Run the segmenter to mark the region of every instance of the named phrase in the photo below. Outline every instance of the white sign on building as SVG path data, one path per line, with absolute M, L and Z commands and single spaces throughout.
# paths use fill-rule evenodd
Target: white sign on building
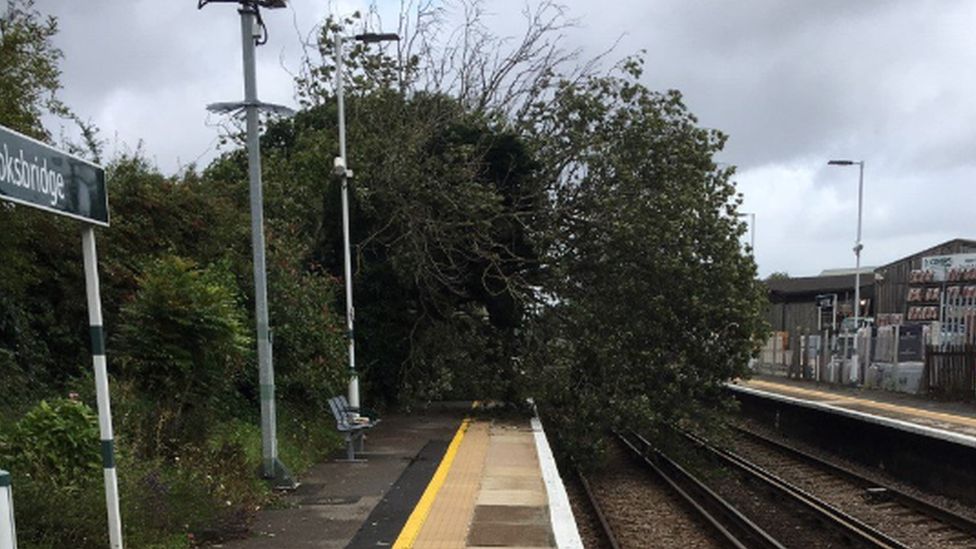
M 976 268 L 976 253 L 967 253 L 963 254 L 957 254 L 934 256 L 923 257 L 921 266 L 923 271 L 933 271 L 935 281 L 945 281 L 950 270 L 956 268 L 964 269 L 971 268 Z

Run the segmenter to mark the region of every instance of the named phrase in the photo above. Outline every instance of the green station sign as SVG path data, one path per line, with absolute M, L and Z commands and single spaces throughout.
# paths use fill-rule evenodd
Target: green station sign
M 0 199 L 37 208 L 102 226 L 109 226 L 108 201 L 104 170 L 96 164 L 56 149 L 38 141 L 0 126 Z

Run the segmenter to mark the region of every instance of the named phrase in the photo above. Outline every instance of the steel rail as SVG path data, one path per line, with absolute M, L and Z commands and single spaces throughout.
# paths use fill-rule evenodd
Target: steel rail
M 909 549 L 909 547 L 813 495 L 780 478 L 774 474 L 730 451 L 713 446 L 707 440 L 683 431 L 685 437 L 723 462 L 762 482 L 782 494 L 806 507 L 828 523 L 833 525 L 850 539 L 870 547 L 889 549 Z
M 612 549 L 620 549 L 620 545 L 617 540 L 613 530 L 607 519 L 602 507 L 599 503 L 592 490 L 589 482 L 583 474 L 577 469 L 576 473 L 586 494 L 590 504 L 597 516 L 602 528 L 604 536 L 610 545 Z
M 671 488 L 675 493 L 698 513 L 729 545 L 738 549 L 785 549 L 784 545 L 779 542 L 712 490 L 686 470 L 651 445 L 646 439 L 635 433 L 624 434 L 616 433 L 619 439 L 643 464 L 649 468 Z M 634 439 L 644 448 L 639 448 L 630 438 Z
M 735 430 L 761 443 L 798 459 L 847 479 L 866 488 L 878 488 L 884 490 L 884 496 L 916 511 L 929 516 L 934 519 L 950 525 L 966 534 L 976 537 L 976 521 L 947 509 L 911 495 L 889 485 L 883 484 L 844 467 L 830 462 L 801 450 L 741 426 L 735 425 Z

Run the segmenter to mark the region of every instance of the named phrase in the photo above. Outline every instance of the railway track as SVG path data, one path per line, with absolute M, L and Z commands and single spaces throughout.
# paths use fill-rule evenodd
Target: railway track
M 738 451 L 755 461 L 761 461 L 766 469 L 774 471 L 780 477 L 802 486 L 811 493 L 836 507 L 842 507 L 857 515 L 859 519 L 907 546 L 922 548 L 963 547 L 976 548 L 976 521 L 945 508 L 919 498 L 893 486 L 877 482 L 854 471 L 829 462 L 821 458 L 742 427 L 735 427 L 740 436 L 736 446 Z
M 892 487 L 880 484 L 857 473 L 754 432 L 739 428 L 734 452 L 717 446 L 696 435 L 685 433 L 686 440 L 723 470 L 735 473 L 709 473 L 705 483 L 636 433 L 617 434 L 622 446 L 642 468 L 653 474 L 697 519 L 721 546 L 745 548 L 824 547 L 860 547 L 894 549 L 941 547 L 976 547 L 976 521 Z M 581 482 L 609 546 L 615 548 L 628 546 L 614 530 L 615 518 L 603 509 L 589 481 L 581 475 Z
M 795 485 L 733 452 L 710 444 L 707 440 L 690 433 L 683 433 L 684 437 L 720 464 L 744 476 L 750 484 L 758 484 L 776 494 L 776 498 L 808 513 L 812 520 L 807 522 L 808 526 L 814 527 L 826 525 L 829 531 L 840 537 L 851 546 L 872 548 L 899 549 L 908 549 L 910 546 L 865 523 L 858 518 L 844 511 L 821 498 Z M 822 530 L 825 536 L 829 532 Z
M 577 475 L 586 496 L 589 504 L 597 518 L 601 527 L 602 535 L 608 546 L 612 549 L 621 549 L 621 546 L 613 529 L 608 520 L 602 506 L 596 496 L 588 480 L 582 473 L 577 470 Z
M 646 439 L 635 433 L 617 434 L 619 440 L 643 463 L 691 508 L 695 510 L 701 519 L 709 525 L 725 545 L 742 549 L 750 548 L 781 549 L 786 548 L 727 501 L 674 461 L 653 447 Z

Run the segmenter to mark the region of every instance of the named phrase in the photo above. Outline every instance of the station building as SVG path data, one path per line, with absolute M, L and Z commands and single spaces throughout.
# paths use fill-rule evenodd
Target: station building
M 763 347 L 756 363 L 760 372 L 842 383 L 862 383 L 867 386 L 912 393 L 927 393 L 947 398 L 976 399 L 976 240 L 957 238 L 929 247 L 876 268 L 866 267 L 860 274 L 860 316 L 871 321 L 875 329 L 862 331 L 855 337 L 852 331 L 853 323 L 843 321 L 853 316 L 856 273 L 852 270 L 831 270 L 812 277 L 772 279 L 765 282 L 768 294 L 767 319 L 773 332 Z
M 768 291 L 769 305 L 767 309 L 767 320 L 773 332 L 792 332 L 817 333 L 823 329 L 831 328 L 840 323 L 842 319 L 852 315 L 855 291 L 856 275 L 854 269 L 844 270 L 827 270 L 816 276 L 772 279 L 765 282 Z M 861 271 L 860 281 L 861 289 L 860 296 L 862 304 L 861 311 L 862 316 L 872 316 L 875 287 L 874 267 L 863 267 Z
M 861 268 L 861 316 L 874 319 L 879 326 L 929 323 L 946 319 L 945 307 L 966 307 L 971 298 L 976 299 L 976 240 L 957 238 L 929 247 L 876 268 L 868 267 Z M 855 275 L 854 269 L 825 270 L 818 276 L 775 279 L 765 281 L 768 293 L 767 319 L 773 331 L 815 333 L 833 326 L 853 314 Z
M 956 238 L 896 260 L 876 269 L 875 274 L 878 315 L 891 315 L 889 323 L 919 322 L 934 321 L 931 307 L 939 307 L 944 289 L 947 298 L 949 293 L 956 294 L 955 290 L 950 292 L 949 288 L 976 286 L 976 271 L 966 276 L 965 271 L 976 268 L 976 240 Z

